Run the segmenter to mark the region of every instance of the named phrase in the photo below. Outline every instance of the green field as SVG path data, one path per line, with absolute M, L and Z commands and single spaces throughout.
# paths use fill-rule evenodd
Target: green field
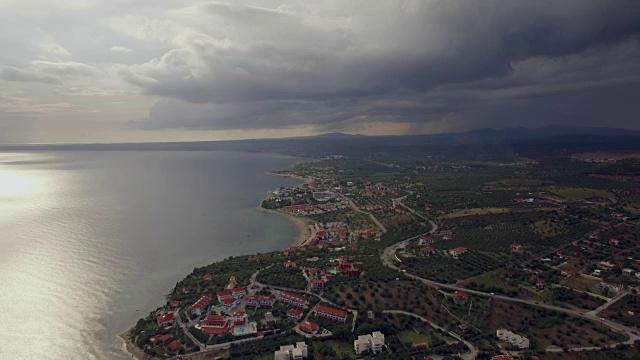
M 414 344 L 431 344 L 431 337 L 428 332 L 422 331 L 417 332 L 414 330 L 404 330 L 399 333 L 399 336 L 402 342 Z
M 355 358 L 355 353 L 352 344 L 344 341 L 334 340 L 329 340 L 324 343 L 328 345 L 338 354 L 339 358 L 344 358 L 346 357 L 351 358 Z
M 550 191 L 560 196 L 569 200 L 576 201 L 583 200 L 589 198 L 595 198 L 595 197 L 608 199 L 612 201 L 612 202 L 616 202 L 616 198 L 614 194 L 609 191 L 589 188 L 565 187 L 551 187 Z

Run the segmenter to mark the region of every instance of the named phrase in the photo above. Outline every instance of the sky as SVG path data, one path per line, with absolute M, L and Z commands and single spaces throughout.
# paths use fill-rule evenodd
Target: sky
M 640 1 L 634 0 L 482 0 L 409 0 L 207 1 L 203 2 L 130 0 L 0 0 L 0 143 L 183 141 L 298 136 L 335 132 L 370 134 L 412 134 L 468 131 L 473 129 L 557 125 L 602 126 L 640 129 Z

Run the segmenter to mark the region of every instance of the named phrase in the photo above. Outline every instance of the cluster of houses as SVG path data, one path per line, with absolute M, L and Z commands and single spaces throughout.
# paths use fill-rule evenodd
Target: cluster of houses
M 234 288 L 229 290 L 221 291 L 216 293 L 217 298 L 221 305 L 223 309 L 228 310 L 238 305 L 243 298 L 247 295 L 247 289 L 244 287 Z
M 527 349 L 530 347 L 530 343 L 529 339 L 523 336 L 517 334 L 505 329 L 499 329 L 495 332 L 498 339 L 520 349 Z
M 325 246 L 330 243 L 337 244 L 343 244 L 349 241 L 348 233 L 348 229 L 346 224 L 342 222 L 332 222 L 325 224 L 327 225 L 317 222 L 314 225 L 315 234 L 313 238 L 309 240 L 309 245 L 312 246 L 316 245 Z
M 433 246 L 424 246 L 427 245 L 434 244 L 435 240 L 432 236 L 423 236 L 418 239 L 418 245 L 422 246 L 419 251 L 421 256 L 429 256 L 433 254 L 437 253 L 437 251 Z M 457 247 L 446 251 L 455 258 L 467 252 L 469 250 L 465 247 Z M 452 240 L 452 231 L 443 231 L 441 234 L 443 240 Z
M 287 319 L 296 323 L 300 322 L 299 325 L 299 329 L 304 332 L 309 334 L 313 334 L 317 333 L 320 326 L 308 320 L 301 321 L 304 316 L 303 310 L 309 307 L 309 299 L 304 296 L 292 293 L 281 291 L 278 295 L 277 300 L 292 307 L 292 308 L 287 311 Z M 325 319 L 339 323 L 344 323 L 347 321 L 348 313 L 347 311 L 322 305 L 318 305 L 313 310 L 316 317 Z
M 160 334 L 162 335 L 157 335 L 150 338 L 149 341 L 154 347 L 161 346 L 166 350 L 170 352 L 176 352 L 182 348 L 183 344 L 178 340 L 173 338 L 173 334 Z
M 210 335 L 218 335 L 226 333 L 230 333 L 235 336 L 254 335 L 257 331 L 257 324 L 254 322 L 250 322 L 247 314 L 242 311 L 236 311 L 229 315 L 208 315 L 195 326 L 198 329 Z
M 340 201 L 336 202 L 330 202 L 316 205 L 309 203 L 300 204 L 285 206 L 280 209 L 286 212 L 294 215 L 301 216 L 316 215 L 339 210 L 347 208 L 349 206 L 348 202 L 344 201 Z

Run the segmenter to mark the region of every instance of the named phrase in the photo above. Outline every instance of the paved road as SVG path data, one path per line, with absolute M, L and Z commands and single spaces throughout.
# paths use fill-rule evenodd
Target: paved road
M 409 312 L 401 310 L 384 310 L 383 313 L 401 314 L 411 316 L 419 319 L 424 322 L 428 324 L 432 327 L 440 330 L 446 333 L 450 332 L 446 329 L 441 327 L 427 319 L 419 315 Z M 467 360 L 471 360 L 476 359 L 478 353 L 478 349 L 474 345 L 469 342 L 458 336 L 454 336 L 460 341 L 464 343 L 469 349 L 469 353 L 461 355 L 463 359 Z
M 189 331 L 187 327 L 183 322 L 181 318 L 177 312 L 176 314 L 177 322 L 182 329 L 186 336 L 187 336 L 199 347 L 201 351 L 206 348 L 206 345 L 202 343 L 192 335 Z
M 592 315 L 596 315 L 610 306 L 621 299 L 628 294 L 629 294 L 629 291 L 624 291 L 619 294 L 615 297 L 611 299 L 610 299 L 605 303 L 599 307 L 593 310 L 588 312 L 587 314 Z
M 354 211 L 362 213 L 369 215 L 369 216 L 374 223 L 380 228 L 383 233 L 387 233 L 387 230 L 378 220 L 374 215 L 368 212 L 359 209 L 351 199 L 341 194 L 337 194 L 339 195 L 343 198 L 347 200 Z

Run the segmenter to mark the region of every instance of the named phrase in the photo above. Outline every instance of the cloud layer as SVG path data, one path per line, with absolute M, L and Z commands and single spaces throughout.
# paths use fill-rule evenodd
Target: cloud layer
M 108 111 L 107 101 L 122 100 L 137 109 L 147 106 L 149 117 L 129 120 L 136 131 L 179 130 L 306 129 L 310 131 L 415 132 L 466 130 L 479 127 L 532 126 L 551 124 L 640 127 L 633 115 L 640 108 L 628 93 L 640 90 L 640 3 L 632 0 L 606 1 L 397 0 L 321 1 L 209 1 L 187 6 L 182 2 L 170 1 L 162 3 L 120 1 L 100 3 L 73 2 L 51 15 L 28 11 L 15 2 L 10 10 L 28 17 L 43 32 L 27 32 L 14 57 L 0 58 L 0 81 L 53 89 L 49 103 L 58 103 L 61 96 L 104 99 L 102 111 Z

